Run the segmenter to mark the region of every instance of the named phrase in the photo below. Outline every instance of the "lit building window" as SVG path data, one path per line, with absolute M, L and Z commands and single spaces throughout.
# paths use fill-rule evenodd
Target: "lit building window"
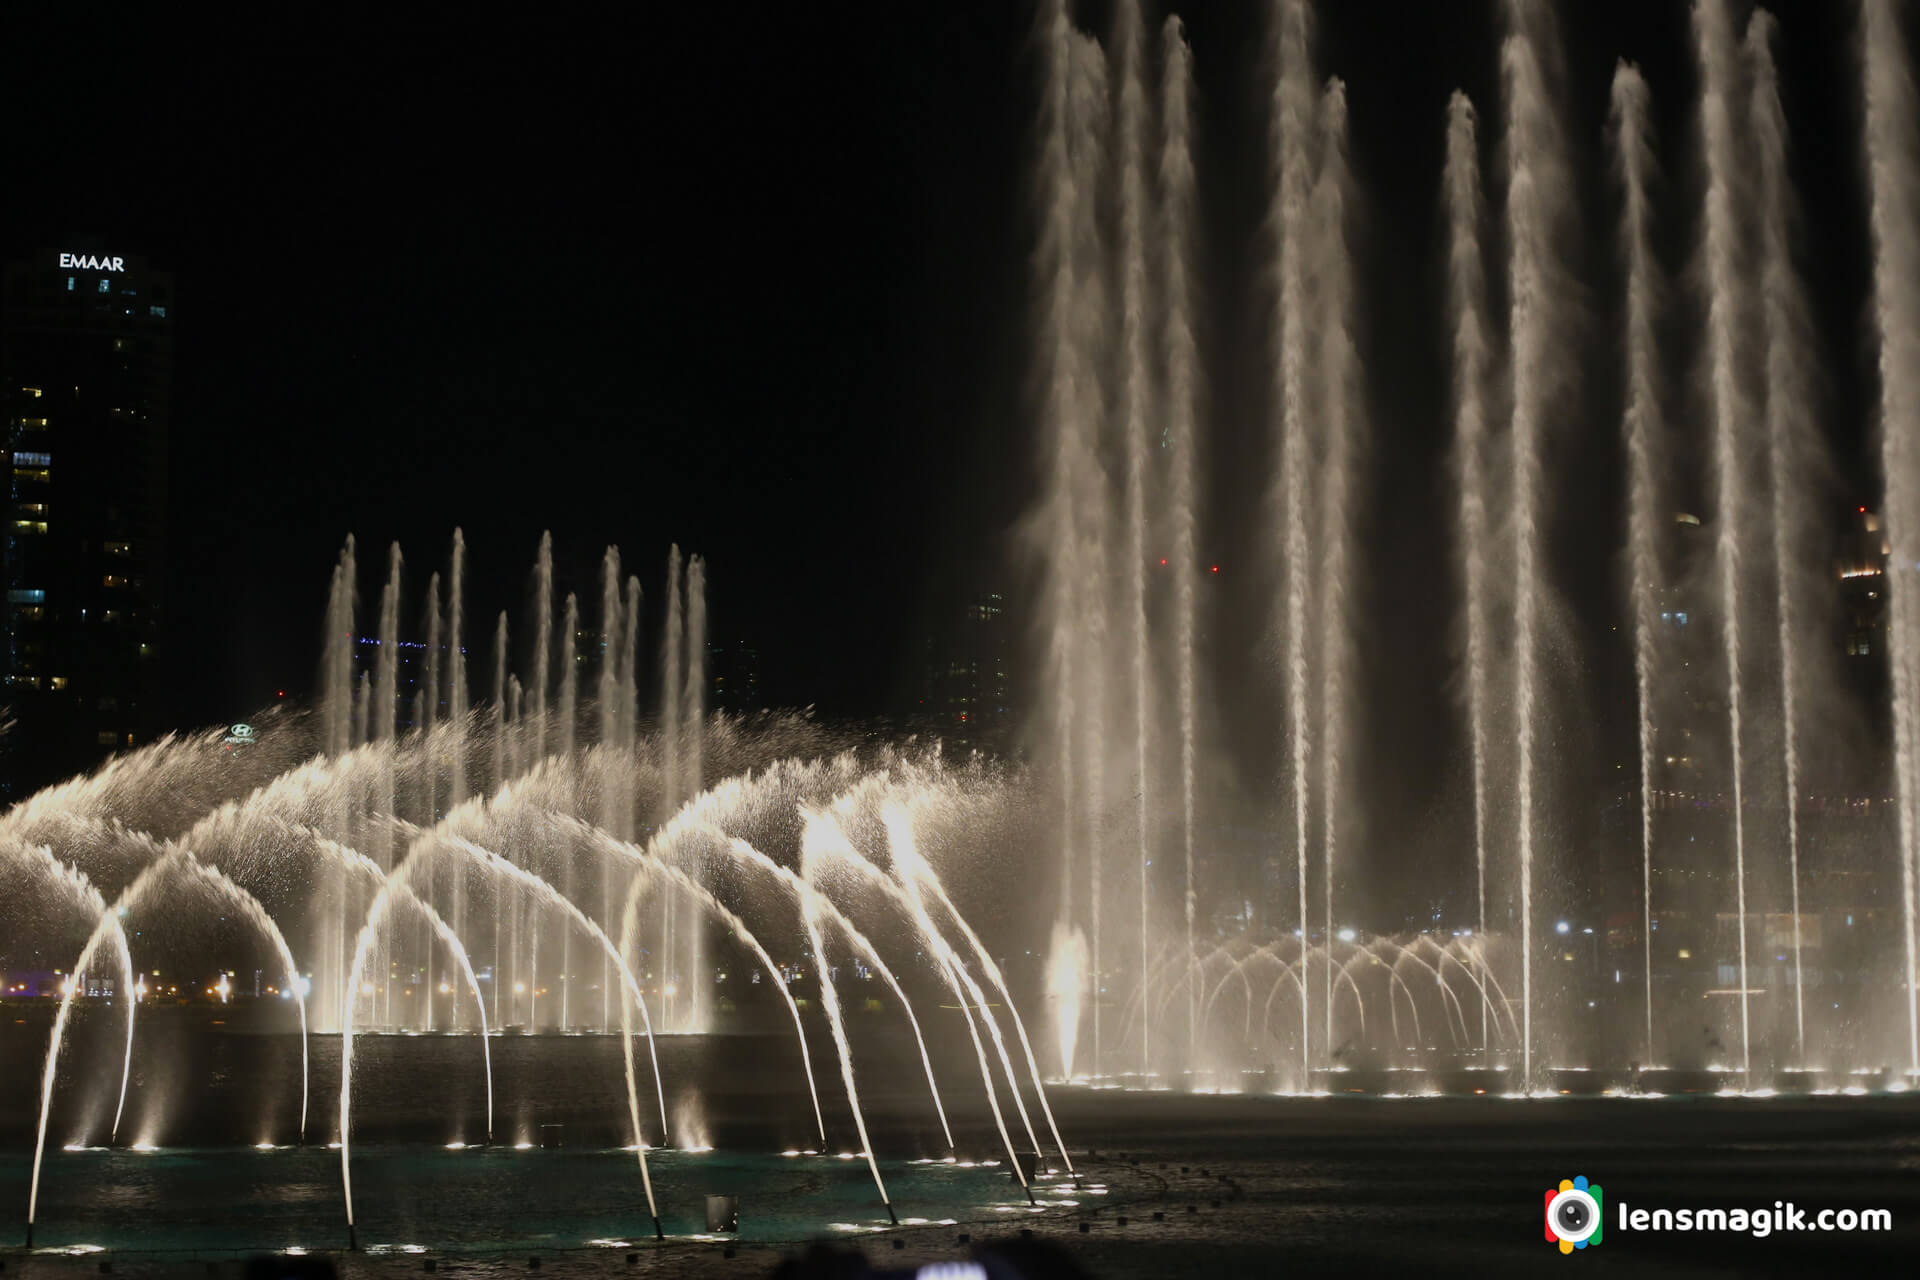
M 13 526 L 14 531 L 18 533 L 39 534 L 46 534 L 49 530 L 48 522 L 44 520 L 14 520 Z
M 104 278 L 99 281 L 98 292 L 104 294 L 110 292 L 110 281 Z
M 47 511 L 48 504 L 41 502 L 21 502 L 15 504 L 16 515 L 44 515 Z
M 27 621 L 39 621 L 44 619 L 45 613 L 44 605 L 23 605 L 14 607 L 14 615 L 16 619 Z
M 118 737 L 117 733 L 112 730 L 103 730 L 98 733 L 97 740 L 98 744 L 104 746 L 112 746 L 116 744 Z
M 47 419 L 43 418 L 22 418 L 17 420 L 19 426 L 26 430 L 45 430 L 47 426 Z
M 129 579 L 122 575 L 108 574 L 103 576 L 103 586 L 110 589 L 117 589 L 129 586 Z
M 68 682 L 67 677 L 61 676 L 52 676 L 49 680 L 49 687 L 53 690 L 63 690 L 67 688 Z
M 133 554 L 133 547 L 131 542 L 121 541 L 109 541 L 104 544 L 104 549 L 107 554 L 119 556 L 129 556 Z
M 51 473 L 45 468 L 32 468 L 14 467 L 14 479 L 18 482 L 49 482 Z
M 37 387 L 23 387 L 21 392 L 29 398 L 41 398 L 43 394 L 42 389 Z
M 150 305 L 150 315 L 157 318 L 165 318 L 167 314 L 167 309 L 165 305 Z
M 43 603 L 45 599 L 45 589 L 13 589 L 8 591 L 8 603 Z
M 68 291 L 74 291 L 76 286 L 76 281 L 74 276 L 68 276 L 66 282 Z
M 15 451 L 14 456 L 14 461 L 17 466 L 42 467 L 50 466 L 51 458 L 49 453 L 38 452 Z

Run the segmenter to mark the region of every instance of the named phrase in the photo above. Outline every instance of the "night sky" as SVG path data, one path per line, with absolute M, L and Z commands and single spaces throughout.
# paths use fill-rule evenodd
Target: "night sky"
M 713 639 L 758 646 L 768 698 L 863 717 L 903 709 L 920 640 L 972 584 L 1016 585 L 1010 530 L 1034 488 L 1028 381 L 1030 181 L 1037 74 L 1030 5 L 956 2 L 903 5 L 638 6 L 615 18 L 544 10 L 345 25 L 332 10 L 194 30 L 153 9 L 65 5 L 13 10 L 0 53 L 10 179 L 0 242 L 14 256 L 84 233 L 178 273 L 170 601 L 177 721 L 213 722 L 314 684 L 327 575 L 344 534 L 360 539 L 366 609 L 388 540 L 407 549 L 409 613 L 458 524 L 470 543 L 471 647 L 502 607 L 524 633 L 529 571 L 541 529 L 554 531 L 562 587 L 596 600 L 599 551 L 617 542 L 657 608 L 669 541 L 709 557 Z M 1347 79 L 1363 212 L 1364 355 L 1374 428 L 1360 593 L 1369 742 L 1421 808 L 1438 802 L 1456 753 L 1429 749 L 1452 725 L 1444 452 L 1448 427 L 1438 199 L 1446 94 L 1466 87 L 1491 141 L 1497 126 L 1495 5 L 1345 0 L 1321 6 L 1318 65 Z M 1686 267 L 1696 190 L 1695 72 L 1684 3 L 1567 4 L 1568 116 L 1581 178 L 1595 351 L 1572 444 L 1559 459 L 1555 558 L 1582 627 L 1610 626 L 1619 539 L 1609 247 L 1614 206 L 1602 152 L 1607 80 L 1618 55 L 1643 64 L 1661 121 L 1662 214 L 1671 269 Z M 1234 564 L 1259 553 L 1246 485 L 1265 463 L 1264 6 L 1214 3 L 1187 7 L 1199 73 L 1211 483 L 1202 549 L 1225 567 L 1219 604 L 1247 619 L 1267 605 L 1233 595 Z M 1851 3 L 1783 3 L 1781 60 L 1837 456 L 1836 512 L 1870 486 L 1866 260 Z M 1595 700 L 1606 712 L 1617 655 L 1594 658 Z M 1104 5 L 1087 5 L 1082 23 L 1103 32 Z

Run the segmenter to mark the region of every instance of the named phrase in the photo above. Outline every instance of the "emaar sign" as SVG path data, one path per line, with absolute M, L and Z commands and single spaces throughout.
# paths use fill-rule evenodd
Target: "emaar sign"
M 62 269 L 85 270 L 97 270 L 111 272 L 121 272 L 125 270 L 123 257 L 117 257 L 80 255 L 62 252 L 59 256 L 59 264 Z

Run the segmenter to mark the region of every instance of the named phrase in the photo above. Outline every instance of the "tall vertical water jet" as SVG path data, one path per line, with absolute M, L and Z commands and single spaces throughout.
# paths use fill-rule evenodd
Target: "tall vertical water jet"
M 1800 1062 L 1804 1066 L 1806 1046 L 1800 903 L 1800 695 L 1808 577 L 1804 549 L 1817 546 L 1820 533 L 1814 486 L 1826 470 L 1821 439 L 1814 417 L 1813 333 L 1804 290 L 1793 260 L 1792 237 L 1795 209 L 1787 163 L 1787 128 L 1771 46 L 1775 21 L 1764 9 L 1753 12 L 1744 36 L 1751 83 L 1749 120 L 1758 153 L 1755 169 L 1760 288 L 1764 320 L 1766 421 L 1772 482 L 1772 525 L 1781 690 L 1782 763 L 1787 804 L 1787 829 L 1791 896 L 1796 1039 Z
M 662 651 L 661 698 L 661 725 L 664 817 L 670 815 L 683 798 L 681 775 L 681 726 L 684 704 L 681 680 L 684 633 L 684 605 L 681 549 L 675 543 L 669 550 L 667 581 L 667 611 Z
M 503 610 L 498 616 L 494 635 L 490 750 L 491 794 L 498 794 L 507 773 L 507 711 L 508 615 Z M 502 1026 L 501 999 L 512 965 L 509 904 L 504 890 L 496 889 L 493 895 L 493 972 L 492 987 L 495 1026 Z M 509 1017 L 514 1012 L 511 1003 L 508 1009 Z
M 357 572 L 354 539 L 349 533 L 333 573 L 326 613 L 322 687 L 325 752 L 336 761 L 352 750 L 353 656 Z M 345 970 L 350 916 L 348 882 L 344 871 L 336 869 L 330 877 L 329 891 L 321 915 L 318 948 L 322 956 L 319 1007 L 335 1017 L 346 994 L 340 984 Z M 330 818 L 336 837 L 346 837 L 349 818 L 343 796 L 335 801 Z
M 1115 136 L 1118 144 L 1119 224 L 1117 267 L 1121 338 L 1119 346 L 1121 425 L 1125 446 L 1125 504 L 1129 566 L 1127 578 L 1127 624 L 1130 634 L 1131 691 L 1134 727 L 1135 867 L 1138 876 L 1139 971 L 1143 984 L 1150 963 L 1149 938 L 1150 853 L 1148 831 L 1148 673 L 1150 642 L 1146 603 L 1146 562 L 1148 417 L 1151 411 L 1146 245 L 1148 209 L 1145 156 L 1150 128 L 1146 83 L 1145 29 L 1139 0 L 1121 0 L 1115 11 L 1115 51 L 1119 67 Z M 1151 1021 L 1142 1010 L 1142 1071 L 1151 1073 Z
M 528 711 L 532 723 L 528 747 L 531 761 L 539 761 L 547 755 L 547 714 L 551 675 L 553 600 L 552 540 L 550 531 L 543 531 L 537 550 L 533 599 L 534 621 L 534 643 L 533 666 L 527 683 Z
M 661 696 L 662 804 L 658 821 L 668 819 L 685 800 L 683 724 L 685 712 L 683 680 L 685 653 L 685 578 L 680 548 L 675 543 L 669 550 L 667 612 L 662 650 Z M 657 933 L 652 943 L 652 951 L 659 959 L 661 989 L 664 994 L 669 984 L 668 972 L 674 945 L 672 906 L 669 893 L 661 893 L 657 903 Z M 663 999 L 663 1021 L 671 1023 L 671 1012 L 668 1001 Z
M 1516 718 L 1516 814 L 1521 918 L 1523 1089 L 1532 1085 L 1532 932 L 1536 777 L 1534 754 L 1544 715 L 1539 650 L 1549 587 L 1540 552 L 1545 487 L 1543 438 L 1554 396 L 1564 324 L 1557 312 L 1564 282 L 1557 279 L 1555 252 L 1572 194 L 1563 133 L 1549 90 L 1548 64 L 1558 65 L 1551 14 L 1542 0 L 1507 0 L 1511 31 L 1502 44 L 1502 78 L 1507 116 L 1507 226 L 1509 257 L 1509 340 L 1511 356 L 1512 543 L 1514 572 L 1514 711 Z
M 1653 245 L 1650 188 L 1657 175 L 1648 87 L 1637 67 L 1623 60 L 1617 64 L 1611 87 L 1609 134 L 1614 172 L 1624 194 L 1618 244 L 1625 273 L 1624 329 L 1625 381 L 1622 434 L 1628 462 L 1627 563 L 1629 601 L 1632 615 L 1639 754 L 1646 1062 L 1654 1063 L 1651 879 L 1654 751 L 1653 688 L 1661 565 L 1657 537 L 1663 508 L 1660 481 L 1666 461 L 1660 391 L 1660 356 L 1657 322 L 1663 284 Z
M 438 707 L 440 684 L 441 618 L 440 605 L 440 574 L 436 571 L 429 576 L 424 671 L 424 678 L 417 683 L 413 721 L 415 729 L 425 739 L 433 733 Z M 424 1030 L 433 1031 L 434 993 L 432 925 L 423 923 L 421 950 L 425 971 L 423 988 Z M 424 811 L 429 824 L 438 820 L 438 779 L 430 748 L 422 772 Z
M 1329 947 L 1336 934 L 1334 919 L 1335 877 L 1344 810 L 1343 769 L 1348 729 L 1352 642 L 1348 600 L 1353 533 L 1350 510 L 1357 488 L 1366 428 L 1354 325 L 1351 258 L 1346 231 L 1352 182 L 1347 155 L 1347 109 L 1344 83 L 1331 79 L 1320 103 L 1320 159 L 1312 220 L 1315 305 L 1319 321 L 1319 406 L 1325 440 L 1319 498 L 1321 506 L 1318 607 L 1321 621 L 1320 674 L 1324 928 Z M 1327 1050 L 1333 1052 L 1333 966 L 1329 962 L 1324 994 Z
M 448 684 L 446 698 L 449 718 L 456 727 L 457 736 L 450 763 L 449 808 L 457 806 L 467 798 L 466 790 L 468 689 L 465 651 L 463 647 L 465 548 L 463 533 L 456 527 L 453 536 L 448 582 L 447 659 Z M 452 926 L 457 935 L 464 930 L 463 897 L 457 894 Z
M 1898 7 L 1890 0 L 1865 0 L 1862 12 L 1866 149 L 1874 262 L 1873 313 L 1878 336 L 1880 442 L 1885 491 L 1885 529 L 1891 546 L 1887 582 L 1892 635 L 1890 649 L 1896 741 L 1899 846 L 1911 1071 L 1920 1072 L 1920 1002 L 1916 998 L 1916 856 L 1916 732 L 1920 732 L 1920 670 L 1916 670 L 1916 644 L 1920 642 L 1920 604 L 1913 579 L 1892 569 L 1920 563 L 1920 294 L 1914 286 L 1920 279 L 1920 109 Z
M 577 714 L 576 635 L 578 624 L 578 602 L 575 594 L 570 592 L 565 597 L 559 658 L 558 697 L 554 744 L 556 753 L 562 761 L 572 763 Z M 562 930 L 561 988 L 561 1027 L 563 1031 L 572 1025 L 570 993 L 572 934 L 570 930 Z M 564 849 L 563 885 L 566 896 L 570 899 L 576 898 L 576 857 L 572 849 Z
M 600 660 L 596 690 L 599 739 L 604 772 L 601 784 L 602 804 L 601 827 L 618 835 L 617 816 L 622 809 L 616 772 L 624 778 L 625 769 L 615 769 L 618 723 L 616 696 L 624 620 L 620 600 L 620 557 L 617 547 L 608 546 L 603 554 L 601 591 Z M 601 927 L 611 935 L 613 929 L 614 892 L 612 860 L 601 860 Z M 610 1030 L 613 1024 L 611 962 L 602 958 L 602 1030 Z
M 680 777 L 687 797 L 698 795 L 704 786 L 703 761 L 705 736 L 707 628 L 705 558 L 695 554 L 688 561 L 686 577 L 686 672 L 683 699 L 683 764 Z M 704 1002 L 708 984 L 700 979 L 704 957 L 702 920 L 693 902 L 676 888 L 667 892 L 673 910 L 675 950 L 672 956 L 678 967 L 677 985 L 685 997 L 681 1023 L 684 1030 L 704 1030 L 705 1018 Z
M 1707 281 L 1707 388 L 1714 423 L 1712 452 L 1716 505 L 1716 554 L 1722 611 L 1722 636 L 1726 670 L 1740 990 L 1742 1073 L 1750 1078 L 1751 1060 L 1743 798 L 1742 543 L 1751 498 L 1744 463 L 1754 443 L 1748 437 L 1748 407 L 1740 378 L 1739 337 L 1747 296 L 1736 211 L 1744 196 L 1734 189 L 1744 161 L 1733 114 L 1739 94 L 1738 47 L 1724 0 L 1695 0 L 1693 22 L 1702 77 L 1701 123 L 1707 172 L 1704 219 L 1704 250 Z
M 1103 369 L 1109 302 L 1106 287 L 1106 250 L 1100 194 L 1107 176 L 1111 126 L 1109 75 L 1103 50 L 1095 39 L 1074 31 L 1069 39 L 1069 135 L 1074 194 L 1071 232 L 1067 242 L 1074 293 L 1069 332 L 1077 348 L 1072 427 L 1066 459 L 1078 581 L 1073 596 L 1074 611 L 1050 619 L 1054 629 L 1067 631 L 1069 679 L 1075 680 L 1077 746 L 1072 757 L 1079 771 L 1068 785 L 1078 790 L 1078 824 L 1085 843 L 1092 985 L 1092 1058 L 1097 1070 L 1103 1056 L 1102 945 L 1109 846 L 1107 719 L 1112 607 L 1109 553 L 1114 541 L 1114 518 L 1103 460 L 1107 406 Z
M 1160 166 L 1161 216 L 1159 231 L 1165 386 L 1165 439 L 1169 454 L 1174 599 L 1173 622 L 1179 722 L 1184 870 L 1185 974 L 1188 998 L 1188 1065 L 1193 1065 L 1198 1049 L 1198 973 L 1193 967 L 1197 898 L 1194 877 L 1194 833 L 1196 753 L 1194 636 L 1196 558 L 1195 515 L 1196 426 L 1201 395 L 1191 308 L 1195 183 L 1191 139 L 1192 58 L 1177 15 L 1167 16 L 1162 33 L 1162 146 Z
M 1444 183 L 1448 239 L 1448 282 L 1454 422 L 1451 468 L 1458 500 L 1456 541 L 1461 573 L 1464 654 L 1472 778 L 1478 936 L 1484 938 L 1487 930 L 1488 765 L 1491 728 L 1489 653 L 1491 625 L 1489 563 L 1492 537 L 1488 516 L 1491 420 L 1488 401 L 1493 342 L 1482 240 L 1485 217 L 1474 107 L 1464 93 L 1455 91 L 1449 101 Z M 1482 1050 L 1487 1048 L 1488 1027 L 1483 1005 Z
M 1277 312 L 1273 335 L 1278 346 L 1272 427 L 1279 433 L 1276 509 L 1282 522 L 1280 548 L 1285 577 L 1283 635 L 1285 663 L 1286 762 L 1291 783 L 1293 828 L 1298 880 L 1298 913 L 1303 951 L 1311 941 L 1308 907 L 1308 843 L 1312 741 L 1308 709 L 1308 590 L 1310 571 L 1308 470 L 1311 456 L 1308 393 L 1308 217 L 1312 195 L 1308 143 L 1313 127 L 1315 93 L 1308 50 L 1309 17 L 1305 0 L 1276 0 L 1273 16 L 1277 70 L 1270 122 L 1272 201 L 1270 221 L 1277 239 L 1275 256 Z M 1310 1002 L 1305 996 L 1304 971 L 1301 1010 L 1302 1088 L 1311 1087 Z

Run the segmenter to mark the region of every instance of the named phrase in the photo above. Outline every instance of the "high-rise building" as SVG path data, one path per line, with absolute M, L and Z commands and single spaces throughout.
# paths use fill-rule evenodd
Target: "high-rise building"
M 761 707 L 759 654 L 758 650 L 742 641 L 730 646 L 709 643 L 707 662 L 711 708 L 738 714 L 757 710 Z
M 1014 644 L 1002 594 L 995 591 L 982 591 L 969 596 L 954 618 L 929 646 L 920 711 L 949 746 L 961 751 L 976 749 L 998 753 L 1010 748 L 1014 731 L 1010 668 Z
M 4 549 L 0 562 L 6 595 L 0 651 L 0 703 L 8 707 L 15 726 L 0 741 L 0 790 L 11 794 L 93 764 L 111 751 L 141 744 L 156 732 L 166 509 L 166 466 L 172 357 L 173 277 L 120 250 L 76 243 L 41 251 L 6 266 L 0 284 L 0 401 L 4 401 L 9 483 Z

